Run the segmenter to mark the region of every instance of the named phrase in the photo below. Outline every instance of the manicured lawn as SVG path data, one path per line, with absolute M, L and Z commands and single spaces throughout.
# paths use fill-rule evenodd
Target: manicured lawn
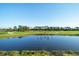
M 25 32 L 0 32 L 0 38 L 4 38 L 15 37 L 22 36 L 35 35 L 79 35 L 79 31 L 27 31 Z
M 79 31 L 28 31 L 24 32 L 13 32 L 16 34 L 61 34 L 65 35 L 70 34 L 68 35 L 73 34 L 71 35 L 75 34 L 73 35 L 78 34 L 79 34 Z

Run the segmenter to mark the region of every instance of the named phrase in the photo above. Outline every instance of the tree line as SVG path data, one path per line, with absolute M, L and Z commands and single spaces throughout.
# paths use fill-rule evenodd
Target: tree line
M 72 28 L 70 27 L 55 27 L 43 26 L 39 26 L 31 27 L 19 25 L 20 26 L 14 26 L 13 28 L 9 28 L 5 29 L 4 28 L 0 28 L 0 31 L 31 31 L 29 30 L 36 31 L 74 31 L 79 30 L 79 27 Z

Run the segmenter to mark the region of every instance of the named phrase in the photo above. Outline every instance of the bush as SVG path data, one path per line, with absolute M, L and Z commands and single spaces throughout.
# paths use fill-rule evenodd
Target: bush
M 8 51 L 7 50 L 6 55 L 13 56 L 19 56 L 19 51 Z
M 6 51 L 0 51 L 0 56 L 4 56 L 6 53 Z

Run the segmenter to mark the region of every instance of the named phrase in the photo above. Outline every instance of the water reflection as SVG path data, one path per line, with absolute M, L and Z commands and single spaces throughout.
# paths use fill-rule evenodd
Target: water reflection
M 17 38 L 22 38 L 24 36 L 20 36 Z
M 43 50 L 41 49 L 50 50 L 79 50 L 79 37 L 77 36 L 59 36 L 55 35 L 57 36 L 47 35 L 35 35 L 31 36 L 28 36 L 24 37 L 12 38 L 6 39 L 2 40 L 4 39 L 0 40 L 0 50 Z
M 43 40 L 47 40 L 52 39 L 54 38 L 51 36 L 38 36 L 33 39 Z

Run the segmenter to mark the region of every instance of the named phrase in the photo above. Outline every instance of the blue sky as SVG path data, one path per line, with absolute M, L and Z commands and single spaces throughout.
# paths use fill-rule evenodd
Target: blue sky
M 38 3 L 40 4 L 36 3 L 38 4 L 31 3 L 27 4 L 29 3 L 24 4 L 22 3 L 17 4 L 19 3 L 15 4 L 9 3 L 10 4 L 6 3 L 2 4 L 4 3 L 0 3 L 0 27 L 10 27 L 20 25 L 26 25 L 31 27 L 34 26 L 56 26 L 65 27 L 66 26 L 75 27 L 79 26 L 79 4 L 52 4 L 54 3 L 50 4 L 46 4 Z

